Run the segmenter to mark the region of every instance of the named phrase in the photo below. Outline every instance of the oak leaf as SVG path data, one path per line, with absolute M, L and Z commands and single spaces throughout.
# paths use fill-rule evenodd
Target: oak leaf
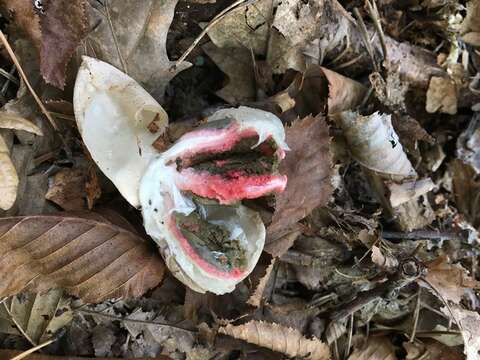
M 163 97 L 165 89 L 169 81 L 177 74 L 192 65 L 187 62 L 177 64 L 169 60 L 166 48 L 167 34 L 172 21 L 177 0 L 166 0 L 162 1 L 150 0 L 139 2 L 135 0 L 113 0 L 102 2 L 90 0 L 87 10 L 92 28 L 86 41 L 88 49 L 93 49 L 88 54 L 113 65 L 139 82 L 155 98 L 159 100 Z
M 283 231 L 290 228 L 307 215 L 316 207 L 325 205 L 329 200 L 333 190 L 331 183 L 332 170 L 330 148 L 330 139 L 327 125 L 324 118 L 320 116 L 315 117 L 309 116 L 303 119 L 295 121 L 290 127 L 286 128 L 286 141 L 291 150 L 287 154 L 280 166 L 280 172 L 288 176 L 288 183 L 285 191 L 276 197 L 276 206 L 272 221 L 267 230 L 268 237 L 266 247 L 266 251 L 275 256 L 281 256 L 288 248 L 269 249 L 269 244 Z
M 86 0 L 43 0 L 44 13 L 40 18 L 41 38 L 40 61 L 40 66 L 42 75 L 46 82 L 51 84 L 61 89 L 65 87 L 66 68 L 75 50 L 87 33 L 88 25 L 85 8 L 86 4 Z
M 218 332 L 232 337 L 238 339 L 285 354 L 291 357 L 300 357 L 311 360 L 323 360 L 330 359 L 330 353 L 329 348 L 326 344 L 315 338 L 309 339 L 305 337 L 297 330 L 279 325 L 260 321 L 253 320 L 245 324 L 236 326 L 231 324 L 220 328 Z
M 112 224 L 82 218 L 55 216 L 29 216 L 25 217 L 0 218 L 0 256 L 0 272 L 2 279 L 0 286 L 0 297 L 13 295 L 23 290 L 42 291 L 53 288 L 64 288 L 68 293 L 79 297 L 88 302 L 99 302 L 105 299 L 119 297 L 137 297 L 159 284 L 164 274 L 164 265 L 159 255 L 139 236 Z

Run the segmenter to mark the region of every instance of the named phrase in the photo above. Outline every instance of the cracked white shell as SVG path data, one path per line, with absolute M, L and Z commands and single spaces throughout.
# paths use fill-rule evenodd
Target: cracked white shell
M 73 101 L 76 121 L 83 140 L 94 160 L 105 175 L 113 182 L 125 199 L 134 206 L 139 207 L 138 188 L 142 176 L 151 160 L 158 153 L 151 145 L 164 130 L 168 122 L 168 116 L 161 106 L 133 79 L 113 66 L 97 59 L 84 56 L 83 61 L 77 75 L 74 91 Z M 153 121 L 158 131 L 153 133 L 147 128 Z

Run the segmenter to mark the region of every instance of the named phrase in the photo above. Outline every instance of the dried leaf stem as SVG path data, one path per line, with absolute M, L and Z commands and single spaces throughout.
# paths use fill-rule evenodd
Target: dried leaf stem
M 13 50 L 3 32 L 0 29 L 0 40 L 5 47 L 12 61 L 15 65 L 20 75 L 24 81 L 27 87 L 37 103 L 41 110 L 45 115 L 55 130 L 59 130 L 58 129 L 57 125 L 54 119 L 44 105 L 40 99 L 31 85 Z

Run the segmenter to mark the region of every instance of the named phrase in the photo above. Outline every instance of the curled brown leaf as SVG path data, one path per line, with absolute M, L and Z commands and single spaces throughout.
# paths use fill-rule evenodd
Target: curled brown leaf
M 329 347 L 324 343 L 317 339 L 307 339 L 297 330 L 279 325 L 260 321 L 253 320 L 245 324 L 236 326 L 230 324 L 219 329 L 220 333 L 263 347 L 285 354 L 291 357 L 300 357 L 311 360 L 323 360 L 330 359 L 330 354 Z

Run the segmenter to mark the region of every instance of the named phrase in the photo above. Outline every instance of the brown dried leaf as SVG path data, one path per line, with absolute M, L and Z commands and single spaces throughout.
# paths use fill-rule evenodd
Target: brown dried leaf
M 83 169 L 77 168 L 66 168 L 61 170 L 53 176 L 53 178 L 49 185 L 49 189 L 45 196 L 45 198 L 53 202 L 66 211 L 72 211 L 85 210 L 85 175 Z
M 216 47 L 213 43 L 209 43 L 201 47 L 205 52 L 215 63 L 229 78 L 227 85 L 215 93 L 227 102 L 235 105 L 243 102 L 255 100 L 256 95 L 255 81 L 252 56 L 250 50 L 243 48 L 222 48 Z
M 268 264 L 264 262 L 258 264 L 249 278 L 253 283 L 253 291 L 247 301 L 248 304 L 258 308 L 261 305 L 263 298 L 266 286 L 270 278 L 273 269 L 274 269 L 276 258 L 268 257 L 270 258 Z
M 1 192 L 0 201 L 0 209 L 7 210 L 11 208 L 15 202 L 16 199 L 19 180 L 15 167 L 13 164 L 9 154 L 9 150 L 2 136 L 0 134 L 0 194 Z
M 41 129 L 30 121 L 24 118 L 17 115 L 4 112 L 0 112 L 0 128 L 26 131 L 37 135 L 42 136 L 43 134 Z
M 238 339 L 285 354 L 291 357 L 301 357 L 312 360 L 322 360 L 330 359 L 330 352 L 328 346 L 316 338 L 308 339 L 297 330 L 275 324 L 252 320 L 245 324 L 236 326 L 231 324 L 220 328 L 218 332 L 232 337 Z
M 98 302 L 108 298 L 121 297 L 138 297 L 157 284 L 163 279 L 164 265 L 157 252 L 150 248 L 142 238 L 135 234 L 111 224 L 81 218 L 54 216 L 29 216 L 5 218 L 0 219 L 0 253 L 5 254 L 0 260 L 0 274 L 2 274 L 2 282 L 0 286 L 0 297 L 13 295 L 25 289 L 38 292 L 52 288 L 65 288 L 68 293 L 79 297 L 88 302 Z
M 363 341 L 355 341 L 360 344 L 358 346 L 354 346 L 354 351 L 348 358 L 348 360 L 396 360 L 395 349 L 393 345 L 388 337 L 380 337 L 370 336 L 366 343 L 362 344 Z
M 273 239 L 278 239 L 278 235 L 295 224 L 310 213 L 316 207 L 325 205 L 329 200 L 333 190 L 331 182 L 332 170 L 330 148 L 330 140 L 327 125 L 324 118 L 320 116 L 315 117 L 309 116 L 303 119 L 295 121 L 292 125 L 286 129 L 286 141 L 291 149 L 280 166 L 280 172 L 287 175 L 288 179 L 286 190 L 276 197 L 276 206 L 272 221 L 267 230 L 268 236 L 266 247 L 266 251 L 275 256 L 280 256 L 286 249 L 279 251 L 269 251 L 269 242 Z
M 60 356 L 54 356 L 39 354 L 32 354 L 28 356 L 28 360 L 152 360 L 152 357 L 144 358 L 137 358 L 139 357 L 131 358 L 101 358 L 97 357 L 93 358 L 89 357 L 65 356 L 64 355 Z M 8 350 L 0 349 L 0 358 L 5 359 L 10 359 L 23 353 L 22 351 L 12 350 Z M 155 360 L 171 360 L 171 358 L 167 356 L 161 355 L 155 356 Z
M 135 0 L 111 0 L 107 2 L 101 2 L 90 0 L 88 10 L 90 24 L 93 28 L 87 39 L 87 49 L 93 50 L 87 54 L 109 63 L 126 73 L 140 83 L 157 100 L 162 98 L 167 84 L 175 75 L 192 65 L 187 62 L 180 63 L 175 69 L 171 67 L 176 63 L 169 60 L 166 49 L 167 34 L 172 21 L 177 0 L 154 1 L 150 0 L 139 2 Z
M 67 65 L 80 42 L 87 35 L 88 25 L 85 9 L 86 4 L 86 0 L 43 0 L 44 13 L 40 18 L 40 24 L 42 35 L 41 42 L 40 61 L 41 73 L 46 82 L 59 88 L 63 89 L 65 85 L 66 69 Z
M 476 288 L 480 288 L 480 283 L 468 275 L 467 270 L 459 264 L 451 264 L 445 256 L 441 256 L 426 265 L 428 270 L 425 280 L 437 291 L 432 291 L 429 286 L 425 286 L 431 290 L 433 294 L 438 296 L 438 293 L 446 301 L 451 301 L 457 304 L 459 304 L 466 289 Z
M 447 346 L 438 341 L 426 339 L 422 339 L 422 343 L 416 342 L 405 342 L 403 345 L 406 351 L 407 351 L 406 360 L 423 360 L 421 359 L 430 360 L 459 360 L 464 359 L 463 354 L 454 348 Z
M 433 76 L 430 81 L 426 96 L 426 111 L 430 113 L 440 112 L 452 115 L 457 114 L 457 88 L 455 82 L 448 77 L 437 77 Z
M 455 159 L 449 163 L 449 172 L 452 176 L 453 190 L 457 207 L 460 212 L 464 214 L 468 221 L 475 227 L 480 226 L 480 217 L 477 208 L 477 198 L 470 195 L 480 192 L 480 183 L 477 179 L 475 169 L 471 166 L 458 159 Z
M 385 253 L 385 255 L 380 248 L 376 246 L 373 246 L 371 250 L 371 258 L 373 263 L 379 266 L 379 267 L 388 271 L 392 271 L 397 270 L 398 265 L 398 261 L 395 257 L 390 254 Z

